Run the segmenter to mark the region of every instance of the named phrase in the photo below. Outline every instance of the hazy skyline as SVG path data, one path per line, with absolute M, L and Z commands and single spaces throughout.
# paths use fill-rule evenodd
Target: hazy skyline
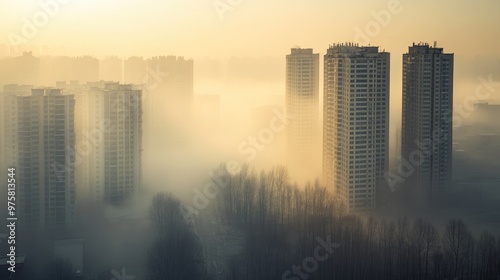
M 0 20 L 1 44 L 12 44 L 11 38 L 13 33 L 25 39 L 29 44 L 46 45 L 57 50 L 60 54 L 76 55 L 87 54 L 100 56 L 113 55 L 126 56 L 138 54 L 148 56 L 168 53 L 196 58 L 210 57 L 223 58 L 234 55 L 251 56 L 274 56 L 281 55 L 292 46 L 311 47 L 323 54 L 330 43 L 353 41 L 365 43 L 366 39 L 356 40 L 357 28 L 366 32 L 368 26 L 368 36 L 370 45 L 379 45 L 397 57 L 406 51 L 408 45 L 416 40 L 430 42 L 439 41 L 439 45 L 469 58 L 479 53 L 486 55 L 499 55 L 500 38 L 492 36 L 500 22 L 497 12 L 500 8 L 500 2 L 484 0 L 473 2 L 390 0 L 378 1 L 316 1 L 304 5 L 304 1 L 256 1 L 236 0 L 183 1 L 123 0 L 119 1 L 71 0 L 59 1 L 42 0 L 38 1 L 0 1 L 0 9 L 7 11 Z M 22 30 L 26 23 L 23 17 L 32 23 L 36 19 L 41 19 L 33 36 L 24 37 Z M 55 3 L 56 7 L 44 12 L 41 3 Z M 369 23 L 376 20 L 375 13 L 380 15 L 378 28 Z M 383 10 L 389 12 L 390 17 L 379 13 Z M 41 13 L 49 14 L 46 21 Z
M 176 1 L 130 0 L 114 1 L 42 0 L 37 1 L 0 1 L 0 9 L 7 11 L 0 19 L 0 45 L 12 45 L 14 39 L 27 44 L 48 48 L 48 54 L 77 56 L 90 55 L 98 57 L 115 56 L 123 58 L 137 55 L 147 57 L 162 55 L 176 55 L 195 60 L 195 94 L 218 93 L 227 90 L 227 85 L 213 85 L 214 79 L 207 83 L 197 78 L 201 71 L 199 67 L 202 59 L 226 60 L 232 57 L 246 57 L 280 59 L 282 64 L 271 67 L 281 79 L 273 81 L 276 86 L 258 89 L 276 94 L 284 94 L 285 54 L 294 46 L 312 49 L 322 57 L 331 43 L 357 42 L 363 45 L 377 46 L 391 53 L 391 104 L 399 107 L 401 91 L 401 58 L 413 42 L 426 42 L 432 45 L 435 41 L 448 52 L 456 54 L 456 100 L 460 101 L 478 85 L 477 76 L 493 74 L 496 78 L 500 64 L 500 37 L 493 35 L 500 24 L 500 18 L 496 13 L 500 8 L 500 2 L 483 0 L 474 2 L 416 0 L 338 1 L 273 1 L 221 0 L 193 1 Z M 33 23 L 35 29 L 29 30 L 27 22 Z M 247 84 L 238 93 L 249 89 Z

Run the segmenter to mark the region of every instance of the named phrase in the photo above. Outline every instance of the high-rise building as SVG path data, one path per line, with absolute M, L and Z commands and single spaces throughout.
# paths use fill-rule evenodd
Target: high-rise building
M 75 182 L 74 159 L 68 150 L 75 146 L 74 113 L 75 100 L 73 95 L 63 95 L 60 89 L 41 88 L 32 90 L 32 94 L 28 96 L 19 93 L 5 94 L 2 111 L 4 115 L 5 151 L 2 155 L 5 160 L 5 166 L 16 168 L 17 197 L 16 204 L 20 223 L 26 226 L 36 228 L 49 228 L 69 225 L 74 221 L 75 213 Z
M 76 94 L 77 105 L 76 109 L 77 121 L 76 129 L 77 143 L 75 152 L 78 190 L 84 196 L 88 196 L 95 201 L 99 202 L 120 203 L 139 189 L 141 181 L 142 127 L 142 91 L 134 89 L 131 85 L 122 85 L 118 83 L 92 83 Z
M 10 164 L 10 160 L 6 156 L 7 152 L 6 148 L 7 142 L 9 146 L 13 143 L 5 141 L 10 141 L 10 139 L 6 139 L 5 134 L 6 117 L 10 122 L 12 117 L 10 115 L 6 116 L 4 109 L 4 105 L 9 96 L 14 95 L 30 95 L 31 93 L 32 86 L 21 86 L 12 84 L 14 85 L 5 85 L 0 93 L 0 170 L 7 170 Z M 0 182 L 6 182 L 8 177 L 6 172 L 2 172 L 0 175 Z M 0 184 L 0 193 L 7 193 L 7 184 Z M 7 200 L 1 201 L 0 199 L 0 209 L 7 209 Z M 0 219 L 4 219 L 7 218 L 7 211 L 2 211 L 4 212 L 0 212 Z
M 293 176 L 302 180 L 310 180 L 317 176 L 316 172 L 321 166 L 317 163 L 320 161 L 319 150 L 319 102 L 319 54 L 313 53 L 313 49 L 292 48 L 290 54 L 286 56 L 286 93 L 285 100 L 288 123 L 286 130 L 287 140 L 287 163 Z
M 403 55 L 403 87 L 402 144 L 402 159 L 411 163 L 414 170 L 405 180 L 404 185 L 410 188 L 427 190 L 431 193 L 450 186 L 452 178 L 452 139 L 453 91 L 454 55 L 444 53 L 442 48 L 431 47 L 427 44 L 419 43 L 409 47 L 409 52 Z
M 33 86 L 31 85 L 23 85 L 11 84 L 9 85 L 5 85 L 2 92 L 0 92 L 0 155 L 6 155 L 6 137 L 2 137 L 5 135 L 5 128 L 7 124 L 6 120 L 10 120 L 11 116 L 2 111 L 4 110 L 6 102 L 8 101 L 10 102 L 9 98 L 12 96 L 27 96 L 31 95 L 31 93 Z M 0 166 L 1 170 L 5 170 L 8 168 L 3 164 L 6 164 L 5 158 L 0 158 Z M 4 174 L 0 174 L 0 179 L 5 181 L 3 176 Z
M 389 85 L 390 77 L 390 54 L 386 52 L 380 52 L 377 46 L 362 47 L 352 43 L 331 45 L 324 58 L 324 101 L 323 142 L 323 174 L 325 184 L 334 190 L 339 201 L 345 204 L 350 211 L 368 211 L 375 207 L 377 188 L 383 185 L 384 175 L 388 168 L 389 111 L 390 91 Z

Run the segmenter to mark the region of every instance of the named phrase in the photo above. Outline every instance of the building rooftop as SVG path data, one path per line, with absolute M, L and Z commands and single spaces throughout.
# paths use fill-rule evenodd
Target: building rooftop
M 62 89 L 56 88 L 35 88 L 33 89 L 32 90 L 32 96 L 57 96 L 62 95 Z
M 435 41 L 433 46 L 431 46 L 427 43 L 421 42 L 417 43 L 413 43 L 413 45 L 409 47 L 409 54 L 443 54 L 443 48 L 438 48 L 437 45 L 437 41 L 436 43 Z
M 359 44 L 355 43 L 351 43 L 347 42 L 349 43 L 342 43 L 334 44 L 330 45 L 327 51 L 327 54 L 356 54 L 362 56 L 362 55 L 371 54 L 375 54 L 386 53 L 384 49 L 382 52 L 379 52 L 379 47 L 377 46 L 359 46 Z
M 313 54 L 313 49 L 311 48 L 305 48 L 295 47 L 291 49 L 291 53 L 292 55 L 297 54 Z

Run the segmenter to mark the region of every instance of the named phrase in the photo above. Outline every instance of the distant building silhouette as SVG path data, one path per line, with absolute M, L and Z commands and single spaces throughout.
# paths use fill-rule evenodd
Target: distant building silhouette
M 324 73 L 325 80 L 324 91 L 323 148 L 323 169 L 324 181 L 328 187 L 334 189 L 338 198 L 347 206 L 350 211 L 368 211 L 375 207 L 377 188 L 382 185 L 384 174 L 388 169 L 389 115 L 390 90 L 389 86 L 390 74 L 390 54 L 386 52 L 380 52 L 378 47 L 361 47 L 352 43 L 332 45 L 325 56 Z
M 474 111 L 464 119 L 461 126 L 454 129 L 453 141 L 454 155 L 453 176 L 458 185 L 465 183 L 470 183 L 475 188 L 479 187 L 475 184 L 479 179 L 484 182 L 491 180 L 500 180 L 500 175 L 498 172 L 500 165 L 498 158 L 500 158 L 500 127 L 497 122 L 500 118 L 500 104 L 491 103 L 483 101 L 479 102 L 474 105 Z
M 89 82 L 94 82 L 99 81 L 99 60 L 96 58 L 88 56 L 77 57 L 59 56 L 43 56 L 39 58 L 40 62 L 40 73 L 38 81 L 38 85 L 52 86 L 58 81 L 78 81 L 83 84 Z
M 142 57 L 130 57 L 124 61 L 124 70 L 123 68 L 124 75 L 123 79 L 124 83 L 129 84 L 133 84 L 140 85 L 147 82 L 146 80 L 147 74 L 147 61 Z
M 491 133 L 500 134 L 500 127 L 497 122 L 500 118 L 500 103 L 483 102 L 479 102 L 474 105 L 474 111 L 471 117 L 464 120 L 465 124 L 470 124 L 482 131 L 479 133 Z
M 187 60 L 182 57 L 170 56 L 160 56 L 147 59 L 140 57 L 131 57 L 124 61 L 124 83 L 142 86 L 144 97 L 144 105 L 145 134 L 148 135 L 160 132 L 164 132 L 169 135 L 169 141 L 186 140 L 182 136 L 191 125 L 194 94 L 194 75 L 193 60 Z M 145 139 L 151 139 L 147 135 Z
M 123 80 L 123 60 L 117 57 L 105 57 L 107 58 L 100 59 L 99 62 L 99 80 L 111 81 L 116 82 L 122 82 Z
M 159 57 L 154 57 L 148 60 L 148 64 L 146 80 L 146 88 L 150 93 L 150 97 L 147 101 L 150 109 L 150 113 L 166 122 L 173 135 L 178 135 L 191 125 L 194 94 L 194 65 L 193 60 L 187 60 L 182 57 L 168 56 L 161 56 Z
M 442 48 L 431 47 L 427 44 L 419 43 L 409 47 L 409 52 L 403 55 L 403 73 L 402 140 L 402 159 L 410 163 L 414 170 L 405 180 L 404 185 L 411 188 L 422 188 L 427 191 L 432 192 L 451 186 L 452 174 L 452 152 L 453 134 L 452 130 L 453 102 L 454 55 L 444 53 Z
M 10 57 L 6 57 L 0 60 L 0 87 L 8 84 L 22 84 L 39 85 L 40 67 L 40 58 L 33 56 L 33 52 L 24 52 L 22 56 Z
M 24 52 L 22 56 L 0 58 L 0 86 L 11 84 L 29 84 L 37 86 L 54 86 L 57 81 L 71 81 L 75 80 L 82 83 L 99 81 L 99 60 L 93 57 L 87 56 L 78 57 L 56 56 L 46 56 L 36 57 L 30 52 Z

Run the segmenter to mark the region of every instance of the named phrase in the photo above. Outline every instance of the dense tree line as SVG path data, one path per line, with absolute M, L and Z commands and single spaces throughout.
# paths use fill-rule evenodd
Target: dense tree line
M 221 223 L 227 224 L 244 232 L 246 237 L 246 246 L 238 257 L 230 260 L 230 269 L 227 274 L 227 279 L 263 280 L 268 279 L 413 279 L 500 279 L 500 238 L 485 231 L 478 239 L 474 237 L 464 222 L 458 219 L 451 219 L 441 233 L 429 222 L 419 218 L 412 221 L 406 218 L 393 221 L 358 215 L 347 214 L 345 207 L 336 200 L 333 194 L 318 183 L 308 184 L 302 188 L 291 184 L 286 168 L 276 167 L 269 171 L 258 174 L 245 167 L 237 174 L 224 173 L 224 181 L 229 183 L 218 194 L 216 211 Z M 331 250 L 323 249 L 328 255 L 320 260 L 312 260 L 321 241 L 329 240 L 340 245 Z
M 149 280 L 206 280 L 210 279 L 207 274 L 203 252 L 203 247 L 199 238 L 191 226 L 187 224 L 182 214 L 180 201 L 175 198 L 171 195 L 160 193 L 155 196 L 150 207 L 150 216 L 153 227 L 156 233 L 156 239 L 150 250 L 147 262 L 148 264 Z

